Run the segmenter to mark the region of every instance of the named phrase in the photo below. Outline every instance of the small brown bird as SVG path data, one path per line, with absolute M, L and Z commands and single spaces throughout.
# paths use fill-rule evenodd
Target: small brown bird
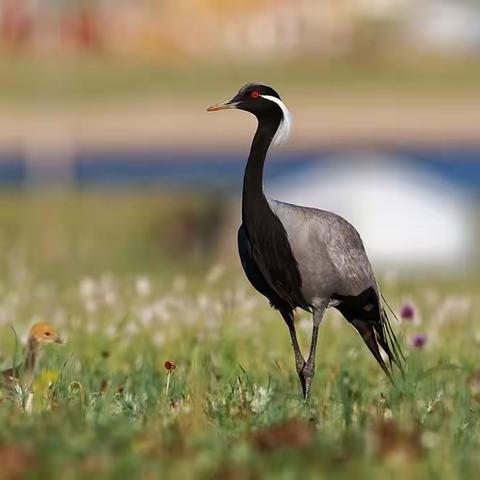
M 8 389 L 13 389 L 17 385 L 30 388 L 36 369 L 42 346 L 51 343 L 63 344 L 64 342 L 57 332 L 56 329 L 46 322 L 40 322 L 33 325 L 30 329 L 25 350 L 24 362 L 20 365 L 4 370 L 0 376 L 0 384 Z

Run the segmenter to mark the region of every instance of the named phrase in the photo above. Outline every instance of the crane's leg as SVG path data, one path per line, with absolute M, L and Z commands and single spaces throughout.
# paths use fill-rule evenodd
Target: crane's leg
M 301 352 L 298 341 L 295 329 L 293 311 L 284 311 L 280 311 L 280 312 L 288 327 L 294 352 L 296 369 L 298 375 L 302 386 L 302 391 L 305 392 L 305 383 L 303 374 L 303 370 L 305 365 L 305 361 Z
M 302 384 L 304 397 L 306 401 L 309 396 L 311 385 L 315 371 L 315 361 L 319 327 L 327 305 L 322 303 L 321 305 L 315 306 L 313 312 L 313 325 L 312 336 L 309 355 L 302 371 L 303 380 Z

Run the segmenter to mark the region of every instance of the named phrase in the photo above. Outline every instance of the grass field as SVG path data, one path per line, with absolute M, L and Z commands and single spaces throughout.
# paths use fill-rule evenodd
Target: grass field
M 231 94 L 232 85 L 240 85 L 249 81 L 264 81 L 273 85 L 289 97 L 303 98 L 310 101 L 318 96 L 322 98 L 332 95 L 338 97 L 345 96 L 346 102 L 361 101 L 362 97 L 397 95 L 403 98 L 416 98 L 423 102 L 431 100 L 454 101 L 465 99 L 478 99 L 478 84 L 480 76 L 480 64 L 475 58 L 422 56 L 403 55 L 377 59 L 352 60 L 299 59 L 286 62 L 264 61 L 246 63 L 226 60 L 203 62 L 187 61 L 170 64 L 135 61 L 124 61 L 106 56 L 88 57 L 52 57 L 10 56 L 5 54 L 0 56 L 0 103 L 4 106 L 17 106 L 21 108 L 34 109 L 40 106 L 90 105 L 99 103 L 105 105 L 158 97 L 167 103 L 188 103 L 203 96 L 213 98 Z
M 405 378 L 390 385 L 352 328 L 335 312 L 329 312 L 321 328 L 316 373 L 311 399 L 305 404 L 301 398 L 287 331 L 278 315 L 251 289 L 235 261 L 220 261 L 215 254 L 220 236 L 206 227 L 220 223 L 209 199 L 182 200 L 155 194 L 128 195 L 58 194 L 49 196 L 5 194 L 0 197 L 0 352 L 2 366 L 10 366 L 16 348 L 10 324 L 22 338 L 30 324 L 41 317 L 50 321 L 69 342 L 64 346 L 49 346 L 35 380 L 32 413 L 24 412 L 19 394 L 13 403 L 4 392 L 0 406 L 0 479 L 214 478 L 218 479 L 373 478 L 476 478 L 480 467 L 479 447 L 480 383 L 478 356 L 480 345 L 480 282 L 470 279 L 380 279 L 386 296 L 397 313 L 406 304 L 414 305 L 414 319 L 395 322 L 407 357 Z M 303 346 L 307 345 L 310 328 L 309 316 L 299 313 L 297 320 Z M 413 347 L 412 338 L 420 333 L 426 335 L 424 348 Z M 177 368 L 168 376 L 165 361 L 175 362 Z

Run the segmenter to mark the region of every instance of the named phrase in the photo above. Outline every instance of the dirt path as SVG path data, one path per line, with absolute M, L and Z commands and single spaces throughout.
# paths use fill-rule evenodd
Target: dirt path
M 150 148 L 192 150 L 244 149 L 249 143 L 255 120 L 244 113 L 227 112 L 206 114 L 204 107 L 208 106 L 208 99 L 201 99 L 195 105 L 177 104 L 163 100 L 119 105 L 29 110 L 3 110 L 0 114 L 0 150 L 13 149 L 27 150 L 42 158 L 42 153 L 73 151 L 79 148 Z M 456 101 L 423 101 L 419 99 L 400 99 L 375 97 L 358 99 L 332 98 L 324 97 L 311 102 L 299 101 L 289 104 L 296 122 L 290 148 L 368 147 L 401 145 L 430 146 L 450 145 L 463 146 L 480 145 L 480 99 Z M 53 155 L 59 159 L 63 155 Z

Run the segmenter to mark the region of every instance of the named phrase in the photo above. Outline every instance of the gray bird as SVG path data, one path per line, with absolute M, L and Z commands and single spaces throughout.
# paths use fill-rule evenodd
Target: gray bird
M 387 315 L 381 304 L 380 293 L 360 236 L 353 226 L 341 217 L 331 212 L 289 204 L 266 198 L 263 189 L 263 168 L 270 145 L 282 143 L 287 139 L 291 128 L 291 118 L 288 110 L 277 92 L 267 85 L 250 83 L 246 85 L 229 101 L 210 107 L 208 111 L 231 109 L 245 110 L 256 116 L 258 124 L 253 140 L 244 175 L 242 202 L 242 222 L 238 234 L 238 247 L 242 265 L 248 279 L 256 290 L 269 299 L 271 306 L 279 311 L 288 327 L 294 352 L 296 368 L 300 380 L 304 398 L 308 398 L 315 369 L 315 358 L 319 327 L 327 307 L 335 307 L 354 326 L 381 367 L 391 380 L 392 365 L 396 364 L 400 369 L 403 356 Z M 294 323 L 294 310 L 299 307 L 313 313 L 313 329 L 309 354 L 306 361 L 300 350 Z M 388 368 L 381 355 L 380 347 L 390 359 Z

